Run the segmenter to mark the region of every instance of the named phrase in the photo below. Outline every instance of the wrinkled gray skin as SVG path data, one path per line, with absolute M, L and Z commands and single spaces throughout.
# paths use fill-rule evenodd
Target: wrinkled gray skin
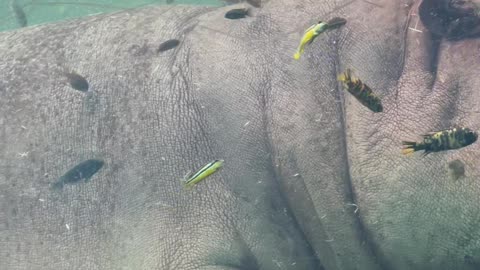
M 405 157 L 400 154 L 401 140 L 419 140 L 418 135 L 456 125 L 479 129 L 480 79 L 479 41 L 468 32 L 452 41 L 445 33 L 448 21 L 432 32 L 427 27 L 437 12 L 418 12 L 419 2 L 378 0 L 379 7 L 365 2 L 271 0 L 244 20 L 224 20 L 224 13 L 234 6 L 215 8 L 174 6 L 154 7 L 80 19 L 76 21 L 34 27 L 0 34 L 0 269 L 244 269 L 356 269 L 360 270 L 435 269 L 480 269 L 479 143 L 457 151 Z M 335 77 L 348 66 L 383 98 L 384 113 L 373 114 L 342 90 Z M 340 16 L 349 20 L 346 26 L 317 38 L 298 62 L 292 59 L 303 30 L 318 20 Z M 61 191 L 51 190 L 51 184 L 75 165 L 88 158 L 102 158 L 106 165 L 86 183 L 65 186 Z M 225 168 L 191 190 L 184 189 L 179 180 L 185 173 L 219 157 L 225 160 Z M 89 80 L 89 94 L 72 89 L 62 76 L 62 69 L 74 70 Z M 449 177 L 448 162 L 457 159 L 465 164 L 465 177 L 455 180 Z M 171 37 L 183 41 L 177 49 L 156 54 L 158 45 Z M 449 3 L 429 0 L 428 6 L 445 5 Z

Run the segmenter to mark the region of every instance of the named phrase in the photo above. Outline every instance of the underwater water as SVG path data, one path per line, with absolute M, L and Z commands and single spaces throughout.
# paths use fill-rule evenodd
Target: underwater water
M 72 269 L 249 270 L 480 270 L 480 167 L 478 133 L 480 129 L 480 1 L 474 0 L 239 0 L 106 1 L 0 0 L 0 270 Z
M 18 28 L 26 25 L 30 26 L 45 23 L 58 21 L 104 13 L 108 13 L 150 5 L 176 5 L 181 4 L 194 5 L 217 6 L 224 4 L 218 0 L 139 0 L 104 0 L 100 1 L 96 0 L 89 1 L 79 0 L 64 1 L 42 0 L 2 0 L 0 3 L 0 31 Z

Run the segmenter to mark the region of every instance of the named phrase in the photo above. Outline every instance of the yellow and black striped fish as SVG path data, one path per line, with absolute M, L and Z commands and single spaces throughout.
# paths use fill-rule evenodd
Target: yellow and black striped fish
M 351 76 L 351 70 L 346 68 L 346 71 L 338 76 L 338 80 L 343 83 L 345 89 L 355 97 L 360 103 L 368 108 L 374 112 L 382 112 L 383 109 L 380 98 L 376 96 L 370 88 L 359 79 Z
M 424 138 L 422 142 L 417 142 L 403 141 L 404 148 L 402 149 L 402 153 L 406 155 L 410 154 L 416 151 L 422 150 L 426 151 L 423 154 L 424 156 L 432 152 L 437 152 L 447 150 L 458 149 L 469 145 L 475 142 L 478 138 L 478 134 L 468 128 L 455 128 L 451 129 L 445 130 L 423 135 Z
M 223 167 L 224 161 L 225 160 L 214 160 L 201 168 L 194 173 L 190 173 L 186 175 L 182 181 L 184 186 L 188 188 L 190 188 L 194 185 L 203 180 L 207 177 L 219 170 Z

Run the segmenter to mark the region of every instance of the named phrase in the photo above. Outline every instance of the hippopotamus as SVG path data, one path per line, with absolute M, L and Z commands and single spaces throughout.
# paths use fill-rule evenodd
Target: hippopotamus
M 246 7 L 247 3 L 216 7 L 176 5 L 152 6 L 19 29 L 0 34 L 0 257 L 0 269 L 200 269 L 204 270 L 309 269 L 333 270 L 480 269 L 479 145 L 429 154 L 401 155 L 402 140 L 420 140 L 422 134 L 457 126 L 479 130 L 480 78 L 478 5 L 475 1 L 433 0 L 324 0 L 263 0 L 260 8 L 252 7 L 252 16 L 232 21 L 223 17 L 230 9 Z M 383 111 L 374 114 L 344 90 L 336 77 L 348 67 L 382 99 Z M 312 24 L 338 16 L 348 21 L 343 27 L 324 33 L 311 43 L 298 61 L 292 58 L 304 31 Z M 223 168 L 189 189 L 182 187 L 181 177 L 215 159 L 225 160 Z M 73 72 L 89 83 L 80 92 L 65 73 Z M 68 175 L 74 177 L 57 188 L 51 186 Z M 171 39 L 179 41 L 163 50 L 158 47 Z M 88 177 L 75 168 L 88 168 Z M 87 160 L 98 160 L 93 170 Z M 453 177 L 452 166 L 460 171 Z

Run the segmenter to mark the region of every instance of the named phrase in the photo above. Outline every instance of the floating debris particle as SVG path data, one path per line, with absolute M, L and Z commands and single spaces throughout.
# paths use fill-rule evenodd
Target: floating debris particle
M 231 20 L 246 18 L 247 16 L 251 16 L 251 9 L 249 8 L 241 8 L 237 9 L 233 9 L 227 12 L 224 17 L 228 19 L 233 19 Z
M 90 159 L 80 163 L 71 169 L 66 173 L 62 176 L 60 178 L 56 183 L 54 183 L 52 187 L 58 189 L 62 188 L 66 184 L 73 184 L 77 183 L 82 180 L 86 182 L 89 181 L 92 176 L 102 168 L 104 164 L 104 160 L 94 159 Z
M 157 52 L 157 53 L 166 51 L 172 49 L 176 47 L 180 44 L 180 41 L 176 39 L 170 39 L 160 44 L 158 49 Z
M 13 0 L 10 2 L 10 6 L 18 24 L 21 27 L 26 27 L 28 23 L 26 14 L 23 9 L 20 5 L 17 0 Z
M 423 135 L 423 141 L 419 142 L 403 141 L 404 148 L 402 150 L 402 154 L 407 155 L 412 153 L 416 151 L 424 150 L 423 157 L 430 153 L 448 150 L 458 149 L 469 145 L 475 142 L 478 138 L 478 134 L 468 128 L 454 128 L 452 129 L 444 130 Z
M 225 160 L 214 160 L 203 167 L 194 173 L 188 173 L 182 180 L 185 187 L 191 187 L 219 170 L 223 167 L 224 161 Z
M 359 206 L 353 203 L 347 203 L 348 206 L 354 206 L 355 208 L 354 213 L 358 213 L 357 212 L 359 208 L 357 207 Z
M 79 91 L 86 92 L 88 91 L 89 87 L 89 85 L 86 79 L 82 76 L 73 71 L 71 72 L 64 72 L 64 74 L 66 77 L 72 88 L 73 88 Z
M 450 177 L 451 178 L 455 180 L 465 177 L 465 167 L 462 161 L 461 161 L 457 159 L 456 160 L 450 161 L 448 164 L 448 170 Z
M 364 83 L 359 79 L 351 76 L 351 70 L 346 68 L 346 71 L 338 76 L 338 80 L 343 83 L 346 90 L 351 94 L 363 105 L 369 109 L 373 112 L 383 112 L 383 107 L 380 98 L 376 96 L 370 88 Z

